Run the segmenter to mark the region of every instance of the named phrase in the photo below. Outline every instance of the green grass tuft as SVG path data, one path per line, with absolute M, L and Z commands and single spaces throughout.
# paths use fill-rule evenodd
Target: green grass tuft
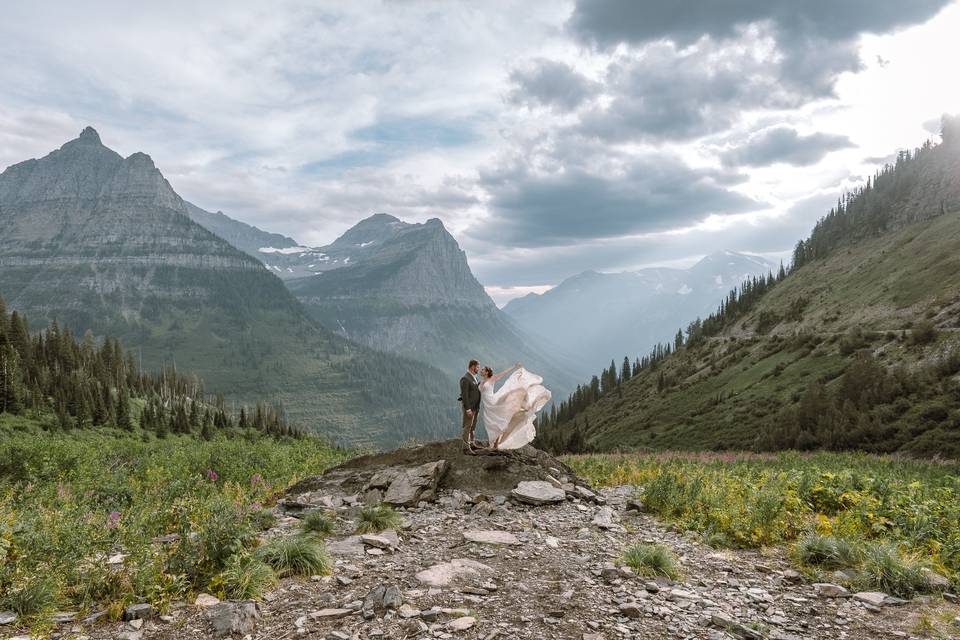
M 801 564 L 818 567 L 824 569 L 836 569 L 856 567 L 860 564 L 862 553 L 857 546 L 844 539 L 840 539 L 830 536 L 824 536 L 816 534 L 810 534 L 799 541 L 794 550 L 795 556 Z
M 231 558 L 226 567 L 219 575 L 216 581 L 222 589 L 225 596 L 230 599 L 236 600 L 259 599 L 264 592 L 276 585 L 277 581 L 277 575 L 273 568 L 265 562 L 252 556 L 237 556 Z
M 335 519 L 325 512 L 317 510 L 306 514 L 301 523 L 301 528 L 302 532 L 324 536 L 332 535 L 335 531 L 336 527 Z
M 865 586 L 882 591 L 901 598 L 909 598 L 915 595 L 929 590 L 925 572 L 926 565 L 917 557 L 903 553 L 893 544 L 887 543 L 866 546 L 862 571 Z
M 257 550 L 256 557 L 269 565 L 282 577 L 294 575 L 298 576 L 327 575 L 331 572 L 332 562 L 323 543 L 311 537 L 301 536 L 276 538 Z
M 362 534 L 379 532 L 385 530 L 399 527 L 402 521 L 401 517 L 390 505 L 380 504 L 373 506 L 368 506 L 361 509 L 359 513 L 359 521 L 356 532 Z
M 678 578 L 681 572 L 674 554 L 664 546 L 653 544 L 635 544 L 625 550 L 622 557 L 624 563 L 639 574 L 645 576 L 662 576 L 672 579 Z

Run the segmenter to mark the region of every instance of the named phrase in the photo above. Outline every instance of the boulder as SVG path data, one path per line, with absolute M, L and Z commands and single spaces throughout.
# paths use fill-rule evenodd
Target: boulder
M 444 460 L 439 460 L 414 467 L 400 470 L 395 470 L 396 474 L 390 483 L 383 497 L 383 502 L 396 506 L 414 506 L 421 500 L 431 500 L 435 498 L 437 489 L 440 479 L 446 471 L 448 463 Z
M 482 574 L 492 572 L 492 568 L 480 562 L 470 559 L 453 559 L 448 562 L 439 563 L 417 573 L 416 577 L 421 583 L 433 587 L 446 587 L 456 582 L 478 577 Z
M 239 602 L 222 602 L 207 609 L 206 616 L 212 627 L 215 637 L 224 637 L 234 634 L 245 635 L 253 632 L 256 622 L 260 616 L 256 603 L 252 601 L 243 601 Z
M 17 614 L 13 612 L 8 611 L 0 612 L 0 625 L 9 625 L 13 623 L 17 620 Z
M 551 482 L 535 480 L 536 481 L 521 481 L 511 493 L 512 497 L 520 502 L 537 506 L 542 505 L 561 503 L 566 500 L 566 493 L 563 489 L 556 487 Z

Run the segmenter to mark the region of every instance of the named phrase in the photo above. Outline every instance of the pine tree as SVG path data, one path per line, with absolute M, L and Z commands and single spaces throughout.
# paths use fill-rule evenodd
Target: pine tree
M 118 396 L 116 420 L 117 427 L 127 431 L 133 431 L 133 425 L 130 413 L 130 396 L 125 386 L 121 386 Z

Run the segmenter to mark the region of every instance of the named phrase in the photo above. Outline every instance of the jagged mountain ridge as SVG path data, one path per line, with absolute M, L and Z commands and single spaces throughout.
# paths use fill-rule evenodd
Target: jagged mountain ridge
M 345 336 L 379 350 L 402 354 L 435 365 L 455 376 L 464 369 L 467 360 L 475 356 L 496 369 L 520 361 L 543 374 L 557 392 L 572 389 L 576 379 L 575 365 L 517 328 L 509 318 L 499 310 L 470 270 L 465 254 L 438 218 L 422 224 L 410 224 L 385 214 L 377 214 L 358 223 L 329 246 L 315 250 L 327 257 L 318 275 L 286 282 L 309 312 L 323 324 Z
M 268 232 L 229 217 L 221 211 L 209 212 L 189 202 L 185 202 L 188 216 L 195 222 L 249 255 L 259 260 L 267 254 L 298 249 L 300 245 L 290 237 L 281 234 Z
M 778 265 L 764 258 L 730 251 L 721 251 L 705 257 L 688 269 L 652 268 L 616 273 L 585 272 L 570 278 L 542 294 L 532 294 L 510 301 L 503 309 L 524 330 L 537 332 L 550 342 L 561 346 L 591 367 L 591 374 L 614 359 L 645 353 L 655 343 L 670 339 L 679 327 L 713 310 L 728 291 L 750 277 L 764 275 L 777 269 Z
M 37 327 L 55 317 L 79 334 L 89 328 L 99 335 L 112 334 L 138 350 L 147 369 L 173 363 L 182 371 L 194 371 L 206 381 L 210 391 L 245 400 L 272 398 L 283 402 L 292 420 L 352 444 L 394 444 L 412 437 L 435 437 L 455 432 L 455 410 L 450 381 L 436 369 L 355 345 L 314 323 L 287 289 L 256 260 L 189 219 L 188 208 L 146 154 L 136 153 L 125 159 L 103 145 L 94 129 L 86 128 L 79 137 L 41 159 L 29 160 L 9 167 L 0 176 L 0 287 L 10 306 L 23 311 Z M 396 388 L 396 375 L 409 380 L 403 393 Z

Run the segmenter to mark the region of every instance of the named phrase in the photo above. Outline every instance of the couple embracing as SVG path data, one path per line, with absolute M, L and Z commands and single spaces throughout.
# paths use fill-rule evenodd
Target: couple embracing
M 536 436 L 534 422 L 537 412 L 544 407 L 551 398 L 551 392 L 542 385 L 542 377 L 524 369 L 520 363 L 497 374 L 488 366 L 481 367 L 477 360 L 470 360 L 467 371 L 460 381 L 461 400 L 463 413 L 463 440 L 471 451 L 475 448 L 474 433 L 480 416 L 488 436 L 490 449 L 516 449 L 530 443 Z M 496 383 L 509 374 L 509 378 L 497 390 Z

